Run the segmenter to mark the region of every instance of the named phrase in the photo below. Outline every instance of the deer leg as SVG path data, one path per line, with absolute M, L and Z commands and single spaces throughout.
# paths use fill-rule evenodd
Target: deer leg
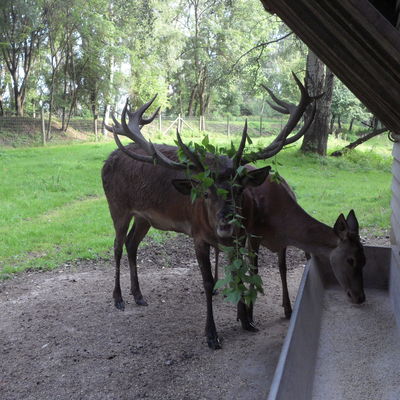
M 253 314 L 253 308 L 254 304 L 246 305 L 241 299 L 237 306 L 237 320 L 240 320 L 243 329 L 254 332 L 258 331 L 254 323 Z M 253 253 L 253 255 L 250 260 L 252 267 L 250 271 L 250 275 L 254 275 L 258 274 L 258 250 L 260 245 L 259 241 L 252 240 L 248 242 L 249 251 Z M 250 287 L 254 288 L 254 285 L 250 285 Z
M 250 240 L 248 245 L 249 249 L 249 250 L 252 254 L 250 262 L 251 262 L 252 268 L 250 271 L 250 275 L 258 275 L 259 270 L 258 267 L 258 253 L 260 245 L 260 241 L 255 239 L 254 240 Z M 251 303 L 248 307 L 248 313 L 250 322 L 254 325 L 254 321 L 253 314 L 254 303 Z M 254 285 L 252 284 L 249 286 L 253 289 L 254 289 Z
M 136 304 L 146 306 L 148 305 L 146 301 L 143 298 L 140 288 L 138 279 L 137 268 L 137 250 L 139 245 L 148 232 L 150 225 L 147 221 L 136 216 L 134 224 L 131 229 L 126 239 L 125 244 L 127 251 L 130 270 L 131 288 L 131 292 L 135 300 Z
M 114 301 L 115 307 L 121 310 L 124 310 L 125 304 L 123 300 L 122 295 L 120 284 L 120 263 L 123 251 L 123 245 L 125 241 L 126 234 L 128 230 L 131 217 L 123 219 L 115 219 L 115 226 L 116 236 L 114 242 L 114 248 L 115 270 L 115 284 L 113 294 Z
M 282 305 L 284 309 L 285 318 L 290 319 L 292 312 L 287 283 L 287 276 L 286 253 L 286 248 L 278 252 L 278 262 L 280 275 L 282 283 L 282 298 L 283 300 Z
M 215 285 L 219 278 L 218 270 L 219 264 L 219 252 L 220 252 L 218 248 L 216 247 L 214 248 L 215 254 L 215 266 L 214 281 L 214 285 Z M 213 289 L 213 295 L 219 294 L 218 293 L 218 291 Z
M 212 296 L 213 291 L 214 281 L 212 274 L 210 259 L 210 246 L 206 243 L 202 241 L 195 241 L 195 249 L 196 255 L 199 265 L 203 280 L 204 289 L 206 297 L 207 307 L 207 315 L 205 332 L 207 337 L 207 343 L 210 348 L 215 349 L 220 349 L 221 345 L 217 333 L 213 315 Z

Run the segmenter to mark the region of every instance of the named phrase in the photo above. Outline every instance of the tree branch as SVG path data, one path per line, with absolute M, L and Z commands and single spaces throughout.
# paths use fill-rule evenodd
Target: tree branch
M 246 56 L 251 52 L 261 47 L 263 48 L 271 44 L 276 43 L 287 38 L 288 37 L 293 34 L 293 32 L 289 32 L 289 33 L 279 38 L 268 42 L 264 42 L 257 45 L 247 51 L 240 56 L 235 62 L 232 66 L 231 70 L 229 73 L 233 72 L 232 71 L 240 61 L 240 60 Z
M 347 145 L 340 150 L 335 151 L 330 155 L 335 157 L 339 157 L 363 143 L 374 137 L 379 135 L 389 130 L 385 127 L 380 129 L 375 129 L 371 132 L 368 133 Z

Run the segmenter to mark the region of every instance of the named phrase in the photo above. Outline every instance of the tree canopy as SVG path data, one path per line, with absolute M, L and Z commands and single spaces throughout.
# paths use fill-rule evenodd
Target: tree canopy
M 300 76 L 305 74 L 307 49 L 277 17 L 267 14 L 258 0 L 181 0 L 177 1 L 145 0 L 97 0 L 89 2 L 81 0 L 3 0 L 0 6 L 0 113 L 28 114 L 41 107 L 61 118 L 65 130 L 72 116 L 107 117 L 111 107 L 115 107 L 129 94 L 133 100 L 133 106 L 147 100 L 158 92 L 157 104 L 169 113 L 193 116 L 206 114 L 225 115 L 252 115 L 272 112 L 266 102 L 267 95 L 261 84 L 266 84 L 280 96 L 294 102 L 298 93 L 290 76 L 292 70 Z M 362 117 L 364 112 L 355 98 L 338 86 L 333 96 L 335 115 L 342 112 L 344 118 Z

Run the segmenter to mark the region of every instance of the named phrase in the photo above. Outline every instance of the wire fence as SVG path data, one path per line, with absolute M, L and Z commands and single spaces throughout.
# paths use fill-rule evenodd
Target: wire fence
M 166 116 L 162 114 L 151 124 L 147 125 L 143 128 L 144 133 L 151 135 L 166 136 L 174 136 L 177 129 L 186 136 L 197 136 L 205 132 L 209 133 L 224 134 L 228 136 L 233 136 L 240 135 L 243 130 L 246 117 L 229 117 L 218 119 L 209 119 L 204 116 L 198 117 Z M 38 142 L 51 140 L 51 136 L 44 139 L 45 134 L 48 130 L 48 115 L 44 114 L 35 118 L 31 117 L 0 116 L 0 144 L 2 137 L 14 138 L 18 143 L 18 138 L 27 137 Z M 84 140 L 87 136 L 98 137 L 101 135 L 109 135 L 102 125 L 102 120 L 98 120 L 96 133 L 93 119 L 87 118 L 74 118 L 69 121 L 69 126 L 67 132 L 63 132 L 61 121 L 55 116 L 53 116 L 51 130 L 53 136 L 66 136 Z M 248 134 L 253 137 L 258 136 L 263 136 L 275 133 L 281 129 L 284 123 L 281 118 L 267 119 L 257 116 L 252 116 L 248 118 Z

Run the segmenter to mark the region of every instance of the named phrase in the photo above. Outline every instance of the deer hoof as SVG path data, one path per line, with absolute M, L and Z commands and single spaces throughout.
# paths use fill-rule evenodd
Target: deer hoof
M 120 310 L 123 311 L 124 311 L 125 307 L 125 304 L 123 300 L 122 299 L 120 300 L 115 300 L 115 307 Z
M 252 332 L 258 332 L 258 328 L 255 326 L 254 322 L 248 321 L 241 321 L 242 327 L 244 330 Z
M 212 338 L 207 338 L 207 341 L 208 347 L 214 350 L 220 349 L 222 348 L 221 343 L 218 337 L 214 337 Z
M 286 309 L 284 310 L 285 318 L 289 320 L 291 317 L 292 313 L 292 309 L 290 308 L 291 309 Z
M 136 299 L 135 297 L 135 300 L 136 304 L 140 306 L 148 306 L 148 304 L 143 298 L 143 297 Z

